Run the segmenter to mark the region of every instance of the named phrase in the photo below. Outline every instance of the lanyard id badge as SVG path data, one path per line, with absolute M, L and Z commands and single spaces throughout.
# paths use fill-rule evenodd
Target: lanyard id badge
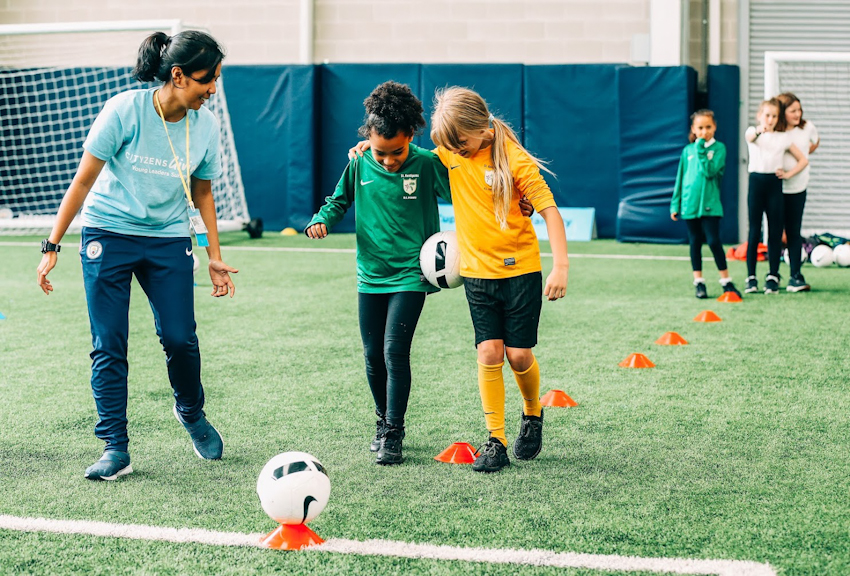
M 180 161 L 177 155 L 170 137 L 163 112 L 159 100 L 159 90 L 154 93 L 157 110 L 162 120 L 166 136 L 172 151 L 177 169 L 186 197 L 188 206 L 187 210 L 190 226 L 196 237 L 198 246 L 203 247 L 209 247 L 208 230 L 199 211 L 195 207 L 192 200 L 189 184 L 191 182 L 190 161 L 190 142 L 189 119 L 188 114 L 185 119 L 186 127 L 186 175 L 184 176 L 180 167 Z
M 209 243 L 207 235 L 208 231 L 205 225 L 199 210 L 196 209 L 193 204 L 189 204 L 188 210 L 188 214 L 190 226 L 196 237 L 198 246 L 201 247 L 205 247 L 209 246 Z

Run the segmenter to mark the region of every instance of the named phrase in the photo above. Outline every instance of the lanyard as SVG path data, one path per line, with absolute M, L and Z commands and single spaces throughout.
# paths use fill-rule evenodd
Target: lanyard
M 169 134 L 159 98 L 159 89 L 155 93 L 155 101 L 158 112 L 163 124 L 168 141 L 176 163 L 176 167 L 190 208 L 194 210 L 190 189 L 188 184 L 191 180 L 190 163 L 190 157 L 189 153 L 190 141 L 189 122 L 188 109 L 186 112 L 186 175 L 185 178 L 180 167 L 179 157 L 177 155 Z

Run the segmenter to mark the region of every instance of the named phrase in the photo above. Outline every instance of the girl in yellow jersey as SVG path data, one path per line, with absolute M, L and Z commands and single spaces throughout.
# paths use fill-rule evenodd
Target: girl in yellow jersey
M 542 164 L 523 147 L 509 126 L 491 114 L 483 97 L 471 90 L 452 86 L 437 93 L 431 121 L 431 138 L 438 147 L 436 153 L 449 170 L 458 239 L 462 258 L 461 272 L 474 328 L 478 359 L 478 379 L 489 439 L 479 450 L 472 468 L 477 471 L 496 472 L 509 464 L 505 426 L 505 389 L 502 372 L 506 355 L 524 400 L 520 431 L 513 447 L 514 457 L 523 460 L 534 459 L 541 451 L 543 414 L 539 399 L 540 385 L 539 366 L 531 349 L 536 345 L 542 294 L 552 301 L 564 298 L 568 279 L 568 260 L 565 227 L 550 190 L 540 172 Z M 531 221 L 522 215 L 519 204 L 521 196 L 526 196 L 545 221 L 554 259 L 553 268 L 543 283 L 539 246 Z

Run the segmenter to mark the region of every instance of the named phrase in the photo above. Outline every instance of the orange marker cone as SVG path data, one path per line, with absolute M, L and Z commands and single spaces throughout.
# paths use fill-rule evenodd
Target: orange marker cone
M 562 390 L 551 390 L 540 398 L 541 405 L 547 407 L 575 407 L 579 404 Z
M 475 449 L 471 444 L 464 442 L 455 442 L 433 459 L 442 462 L 454 464 L 471 464 L 475 459 Z
M 276 529 L 268 534 L 260 540 L 261 544 L 271 549 L 286 550 L 298 550 L 315 545 L 321 544 L 325 541 L 304 524 L 291 525 L 283 524 Z
M 638 353 L 633 353 L 620 363 L 619 366 L 629 368 L 650 368 L 655 367 L 655 364 L 650 361 L 645 355 Z
M 667 332 L 664 334 L 655 341 L 656 344 L 663 345 L 687 345 L 688 343 L 682 336 L 675 332 Z
M 706 310 L 697 315 L 694 319 L 694 321 L 699 322 L 720 322 L 721 318 L 711 310 Z
M 742 298 L 737 293 L 733 292 L 724 292 L 721 296 L 717 298 L 717 301 L 722 302 L 731 303 L 735 303 L 742 302 Z

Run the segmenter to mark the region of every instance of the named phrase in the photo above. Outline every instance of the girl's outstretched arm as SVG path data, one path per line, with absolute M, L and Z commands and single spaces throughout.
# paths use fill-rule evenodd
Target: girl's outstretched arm
M 553 269 L 545 281 L 544 294 L 550 301 L 554 301 L 565 296 L 568 279 L 569 264 L 567 250 L 567 242 L 564 223 L 559 211 L 554 205 L 540 211 L 540 216 L 545 220 L 553 257 Z

